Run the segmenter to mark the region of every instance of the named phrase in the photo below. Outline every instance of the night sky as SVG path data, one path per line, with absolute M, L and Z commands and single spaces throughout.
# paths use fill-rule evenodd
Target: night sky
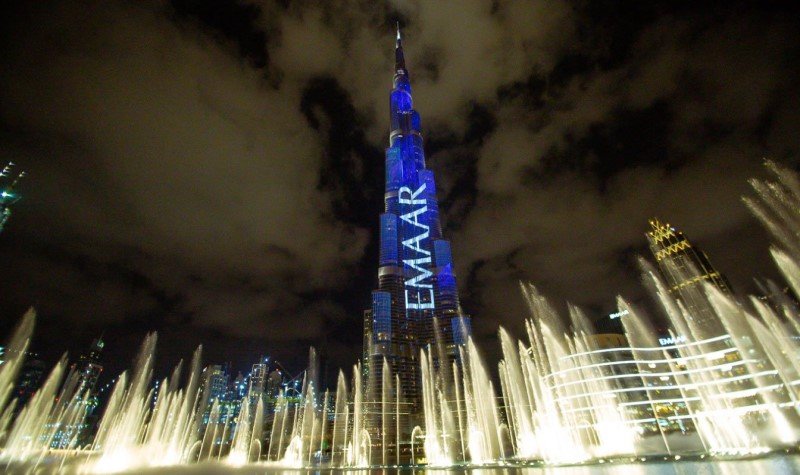
M 636 257 L 647 252 L 644 234 L 653 215 L 677 225 L 704 250 L 739 292 L 754 292 L 753 277 L 775 277 L 765 233 L 740 202 L 750 176 L 761 176 L 765 156 L 796 168 L 800 152 L 800 11 L 773 2 L 466 0 L 406 1 L 339 0 L 319 1 L 81 1 L 5 2 L 0 11 L 0 161 L 12 161 L 29 172 L 19 189 L 23 196 L 0 239 L 0 339 L 31 304 L 40 312 L 34 346 L 51 363 L 66 349 L 75 357 L 99 334 L 105 333 L 107 377 L 127 367 L 146 331 L 159 331 L 158 368 L 165 369 L 203 343 L 206 363 L 230 362 L 243 371 L 261 354 L 273 355 L 295 371 L 302 369 L 309 345 L 317 346 L 333 367 L 353 365 L 361 351 L 362 313 L 377 282 L 377 220 L 383 204 L 383 153 L 387 140 L 395 20 L 402 22 L 416 108 L 422 116 L 429 167 L 436 173 L 445 235 L 451 239 L 464 310 L 471 314 L 479 345 L 490 358 L 497 353 L 496 330 L 502 324 L 518 335 L 527 313 L 517 287 L 520 279 L 531 280 L 560 305 L 569 300 L 596 317 L 613 311 L 616 294 L 645 303 Z

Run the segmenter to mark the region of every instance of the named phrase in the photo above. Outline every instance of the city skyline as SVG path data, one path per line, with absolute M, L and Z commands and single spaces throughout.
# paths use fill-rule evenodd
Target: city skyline
M 517 330 L 527 314 L 516 287 L 518 279 L 532 280 L 556 301 L 570 300 L 599 316 L 613 311 L 616 293 L 641 299 L 635 257 L 648 251 L 642 235 L 652 215 L 669 218 L 701 245 L 742 293 L 752 290 L 751 277 L 776 274 L 766 254 L 767 240 L 738 199 L 766 156 L 796 163 L 797 45 L 788 39 L 796 21 L 779 10 L 737 4 L 729 8 L 658 4 L 635 9 L 622 5 L 602 11 L 568 2 L 527 9 L 505 3 L 494 11 L 471 1 L 449 16 L 447 7 L 387 3 L 361 10 L 323 6 L 222 3 L 217 12 L 179 1 L 145 6 L 101 2 L 84 11 L 66 3 L 54 7 L 14 5 L 2 19 L 15 39 L 2 45 L 10 67 L 2 73 L 2 157 L 32 172 L 0 240 L 3 335 L 30 304 L 41 311 L 35 348 L 52 360 L 69 344 L 75 355 L 105 329 L 114 362 L 132 354 L 147 330 L 160 331 L 159 364 L 168 367 L 203 341 L 210 362 L 235 361 L 240 367 L 265 352 L 300 366 L 310 344 L 328 352 L 333 367 L 346 367 L 361 355 L 363 308 L 375 283 L 385 135 L 385 53 L 398 17 L 420 51 L 410 59 L 422 116 L 426 117 L 429 165 L 438 178 L 445 236 L 451 237 L 464 306 L 476 319 L 475 332 L 481 346 L 491 353 L 498 323 Z

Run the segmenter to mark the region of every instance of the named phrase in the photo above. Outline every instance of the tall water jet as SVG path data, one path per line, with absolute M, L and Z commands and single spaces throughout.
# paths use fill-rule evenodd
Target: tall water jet
M 264 403 L 263 399 L 259 398 L 255 406 L 254 413 L 252 411 L 252 405 L 245 403 L 246 397 L 241 403 L 241 408 L 236 423 L 231 444 L 231 449 L 225 461 L 230 465 L 239 466 L 259 460 L 261 453 L 261 438 L 264 421 Z
M 388 458 L 387 454 L 389 437 L 390 437 L 389 431 L 391 423 L 390 417 L 394 415 L 391 410 L 390 403 L 392 393 L 391 382 L 392 384 L 391 370 L 387 361 L 384 357 L 382 370 L 381 405 L 381 456 L 381 465 L 385 466 L 388 465 Z
M 347 444 L 347 428 L 350 417 L 348 402 L 348 390 L 344 374 L 341 370 L 338 375 L 337 382 L 336 396 L 334 408 L 334 421 L 331 444 L 331 463 L 335 466 L 340 466 L 344 464 Z
M 349 435 L 347 445 L 345 466 L 354 467 L 366 467 L 370 465 L 371 451 L 371 440 L 368 432 L 366 431 L 364 423 L 364 405 L 363 388 L 361 374 L 361 364 L 359 363 L 354 368 L 353 372 L 354 376 L 352 405 L 353 407 L 352 430 Z
M 201 347 L 195 351 L 186 388 L 178 389 L 181 364 L 176 367 L 171 377 L 162 380 L 157 393 L 149 387 L 152 377 L 152 368 L 157 336 L 151 333 L 145 338 L 138 357 L 135 371 L 129 383 L 127 373 L 123 373 L 118 379 L 100 423 L 92 448 L 101 454 L 92 464 L 92 469 L 97 472 L 106 472 L 137 467 L 174 465 L 187 462 L 197 439 L 198 396 L 197 389 L 199 384 Z M 154 396 L 157 397 L 151 411 L 150 405 Z
M 535 456 L 537 448 L 535 438 L 535 429 L 533 419 L 533 412 L 536 408 L 531 392 L 531 388 L 527 385 L 521 362 L 529 357 L 524 347 L 517 348 L 509 334 L 501 326 L 499 330 L 503 359 L 498 365 L 501 384 L 507 408 L 516 456 L 523 458 L 531 458 Z
M 4 441 L 14 408 L 14 404 L 10 404 L 11 396 L 19 372 L 25 360 L 25 356 L 29 347 L 35 324 L 36 313 L 32 307 L 23 316 L 6 345 L 5 361 L 0 366 L 0 443 Z
M 31 398 L 16 418 L 6 439 L 2 454 L 5 459 L 19 461 L 34 458 L 38 461 L 52 448 L 65 449 L 75 449 L 80 428 L 86 415 L 86 393 L 79 394 L 79 375 L 71 371 L 67 374 L 67 359 L 65 354 L 53 368 L 42 386 Z
M 566 383 L 573 380 L 574 376 L 573 368 L 561 366 L 568 363 L 561 358 L 567 354 L 562 345 L 560 326 L 558 315 L 546 300 L 532 284 L 521 284 L 522 291 L 531 312 L 531 318 L 525 322 L 530 348 L 530 356 L 524 359 L 527 369 L 529 388 L 535 402 L 534 423 L 537 456 L 549 463 L 574 463 L 589 459 L 590 455 L 579 437 L 576 424 L 569 423 L 574 419 L 574 412 L 562 411 L 562 405 L 569 405 L 570 401 L 561 382 Z
M 602 350 L 595 340 L 589 337 L 595 333 L 593 326 L 579 308 L 569 305 L 569 313 L 575 330 L 572 338 L 567 341 L 573 341 L 572 350 L 573 361 L 577 362 L 580 368 L 579 376 L 580 386 L 579 394 L 586 394 L 588 406 L 584 408 L 590 425 L 587 429 L 587 437 L 590 441 L 591 451 L 594 457 L 616 456 L 635 453 L 636 435 L 624 410 L 618 405 L 611 382 L 613 376 L 601 371 L 604 364 L 599 355 Z M 570 385 L 578 388 L 579 384 L 574 382 Z
M 420 350 L 420 361 L 425 429 L 424 449 L 428 464 L 435 466 L 446 466 L 452 464 L 452 457 L 446 440 L 446 436 L 442 427 L 443 423 L 443 412 L 447 409 L 442 407 L 441 393 L 436 384 L 436 374 L 433 366 L 433 362 L 426 350 Z
M 797 174 L 768 160 L 764 162 L 768 170 L 778 181 L 769 181 L 752 178 L 749 182 L 758 196 L 756 200 L 750 197 L 742 197 L 745 203 L 777 241 L 779 247 L 792 256 L 792 259 L 796 262 L 800 261 L 800 240 L 797 233 L 800 229 L 800 179 Z

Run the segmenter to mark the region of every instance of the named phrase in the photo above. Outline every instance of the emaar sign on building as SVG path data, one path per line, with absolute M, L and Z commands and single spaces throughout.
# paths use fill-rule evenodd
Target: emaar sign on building
M 680 335 L 673 337 L 667 337 L 659 338 L 659 344 L 662 346 L 667 346 L 676 345 L 681 343 L 685 343 L 687 340 L 686 336 L 682 335 Z
M 433 274 L 430 268 L 432 263 L 431 252 L 424 247 L 430 236 L 430 227 L 420 219 L 428 210 L 426 199 L 420 197 L 426 189 L 426 184 L 424 183 L 413 192 L 410 187 L 401 187 L 398 192 L 398 203 L 405 208 L 409 206 L 409 211 L 400 216 L 401 220 L 413 226 L 417 233 L 408 239 L 402 241 L 406 256 L 411 257 L 402 260 L 405 267 L 411 276 L 404 281 L 406 310 L 434 309 L 434 290 L 430 279 Z

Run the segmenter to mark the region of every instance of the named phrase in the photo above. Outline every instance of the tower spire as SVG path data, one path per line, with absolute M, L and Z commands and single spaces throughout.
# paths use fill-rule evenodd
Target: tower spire
M 395 72 L 399 74 L 400 73 L 408 75 L 408 72 L 406 68 L 405 63 L 402 44 L 402 39 L 399 20 L 396 24 L 396 34 L 395 57 Z

